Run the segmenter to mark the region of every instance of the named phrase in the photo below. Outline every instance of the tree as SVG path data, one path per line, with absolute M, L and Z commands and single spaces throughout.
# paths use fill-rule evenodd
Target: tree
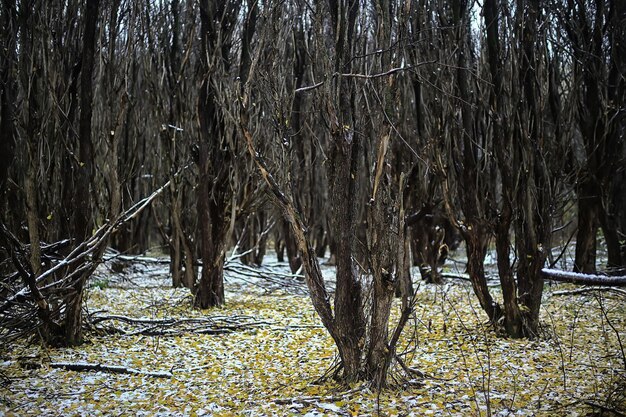
M 460 112 L 459 128 L 453 130 L 455 137 L 449 138 L 451 155 L 445 159 L 455 175 L 456 190 L 464 220 L 456 223 L 450 186 L 445 184 L 446 209 L 450 218 L 457 224 L 465 242 L 468 260 L 467 269 L 474 292 L 477 296 L 481 306 L 492 323 L 498 323 L 503 314 L 500 306 L 493 298 L 487 286 L 484 263 L 490 236 L 492 232 L 491 225 L 493 213 L 487 204 L 495 199 L 494 190 L 493 164 L 484 150 L 488 148 L 489 144 L 480 140 L 477 116 L 471 109 L 477 99 L 471 91 L 478 88 L 472 84 L 471 69 L 475 63 L 469 60 L 473 56 L 471 44 L 469 12 L 469 2 L 462 0 L 456 0 L 451 3 L 452 22 L 455 36 L 451 43 L 458 46 L 456 52 L 456 89 L 452 97 L 458 97 Z M 440 172 L 448 172 L 448 168 L 439 162 Z
M 556 149 L 554 136 L 545 128 L 544 106 L 546 102 L 542 96 L 544 89 L 542 85 L 547 81 L 539 72 L 546 68 L 545 56 L 540 52 L 546 50 L 544 37 L 540 27 L 546 28 L 547 24 L 542 25 L 541 4 L 539 0 L 517 2 L 516 31 L 520 44 L 518 48 L 520 67 L 519 85 L 512 95 L 515 100 L 521 99 L 525 106 L 518 106 L 515 117 L 513 143 L 514 148 L 512 170 L 517 173 L 515 188 L 510 188 L 514 183 L 508 183 L 509 190 L 515 193 L 515 247 L 518 260 L 517 271 L 517 293 L 507 294 L 506 303 L 511 314 L 505 317 L 507 332 L 514 337 L 532 337 L 538 335 L 539 323 L 539 313 L 543 288 L 543 277 L 541 272 L 551 246 L 552 193 L 555 188 L 550 179 L 549 163 L 552 153 Z M 517 303 L 517 308 L 513 307 Z
M 16 52 L 17 33 L 18 33 L 15 1 L 5 3 L 0 12 L 0 23 L 2 27 L 0 34 L 0 56 L 2 57 L 0 67 L 0 191 L 1 200 L 6 202 L 6 189 L 9 172 L 15 153 L 15 141 L 14 110 L 17 85 L 15 78 L 17 61 Z M 3 214 L 7 208 L 3 202 L 2 207 Z M 3 217 L 1 221 L 6 221 Z
M 331 48 L 316 51 L 316 67 L 333 75 L 310 87 L 293 88 L 288 91 L 289 97 L 320 88 L 320 93 L 316 95 L 326 125 L 327 147 L 327 178 L 329 186 L 330 228 L 336 240 L 335 255 L 337 268 L 335 293 L 332 307 L 315 252 L 307 234 L 307 224 L 291 193 L 281 186 L 266 161 L 256 148 L 258 136 L 254 135 L 252 117 L 280 113 L 276 107 L 259 112 L 251 104 L 252 88 L 262 82 L 252 68 L 246 79 L 239 115 L 241 131 L 259 173 L 267 185 L 269 193 L 289 225 L 301 256 L 312 303 L 337 346 L 341 364 L 335 375 L 345 381 L 370 380 L 378 387 L 385 386 L 387 373 L 392 360 L 396 359 L 395 346 L 411 311 L 409 294 L 405 293 L 401 318 L 393 332 L 388 329 L 397 271 L 404 271 L 403 256 L 398 255 L 405 244 L 398 245 L 396 237 L 405 228 L 399 213 L 400 184 L 392 184 L 386 152 L 391 126 L 387 125 L 376 134 L 377 154 L 374 167 L 361 170 L 363 141 L 367 136 L 360 133 L 357 103 L 358 79 L 372 79 L 367 75 L 354 74 L 354 58 L 357 54 L 357 19 L 361 7 L 358 1 L 331 1 L 324 5 L 317 5 L 308 17 L 316 29 L 314 44 L 321 45 L 333 39 Z M 369 264 L 373 279 L 371 304 L 365 301 L 359 269 L 355 263 L 357 226 L 357 204 L 365 196 L 369 199 L 367 240 Z M 387 12 L 378 23 L 379 33 L 373 47 L 388 47 L 391 43 L 392 3 L 379 1 L 375 6 Z M 257 58 L 261 59 L 263 48 L 278 35 L 271 24 L 262 31 L 256 46 Z M 357 180 L 365 173 L 370 173 L 368 192 L 358 193 Z M 265 9 L 265 19 L 289 14 L 279 6 Z M 267 60 L 259 63 L 259 67 L 278 60 L 274 48 L 269 48 Z M 392 78 L 387 78 L 380 89 L 395 85 Z M 392 88 L 379 93 L 389 99 L 393 97 Z M 382 65 L 389 65 L 392 60 L 382 60 Z M 382 101 L 379 108 L 386 109 Z M 330 19 L 324 18 L 328 11 Z
M 200 249 L 203 266 L 202 273 L 195 292 L 195 305 L 200 308 L 205 308 L 224 305 L 223 271 L 229 226 L 227 212 L 232 192 L 230 177 L 232 172 L 235 147 L 224 120 L 225 116 L 221 108 L 225 103 L 224 97 L 219 96 L 229 87 L 226 81 L 231 64 L 231 47 L 233 34 L 241 2 L 233 1 L 201 0 L 200 5 L 201 40 L 200 91 L 197 108 L 199 125 L 198 148 L 198 188 L 196 192 L 200 234 Z
M 93 149 L 92 138 L 93 87 L 93 77 L 99 4 L 99 0 L 93 0 L 86 3 L 84 11 L 83 46 L 81 61 L 80 114 L 78 132 L 78 154 L 79 160 L 76 169 L 77 175 L 74 202 L 83 201 L 75 209 L 74 221 L 76 237 L 80 243 L 91 237 L 93 225 L 92 209 L 90 196 L 92 192 L 91 187 L 94 182 Z M 82 308 L 83 292 L 85 284 L 91 272 L 82 274 L 77 278 L 73 287 L 74 292 L 68 296 L 64 323 L 65 343 L 69 345 L 82 344 Z
M 623 48 L 624 38 L 623 30 L 624 8 L 621 1 L 602 0 L 594 2 L 552 2 L 552 8 L 563 29 L 573 55 L 574 81 L 572 93 L 575 97 L 576 109 L 574 120 L 582 137 L 584 152 L 577 180 L 578 227 L 574 271 L 593 274 L 596 270 L 597 231 L 601 229 L 607 244 L 609 268 L 618 270 L 624 267 L 625 262 L 622 258 L 622 246 L 616 221 L 619 214 L 611 210 L 621 210 L 612 202 L 617 202 L 619 193 L 615 188 L 615 181 L 620 178 L 619 169 L 623 165 L 624 143 L 623 112 L 624 88 L 623 63 L 617 51 Z

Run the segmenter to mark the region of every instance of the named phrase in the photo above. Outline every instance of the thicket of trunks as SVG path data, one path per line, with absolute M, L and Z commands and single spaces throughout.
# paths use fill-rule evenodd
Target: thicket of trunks
M 44 327 L 50 342 L 70 344 L 81 343 L 81 300 L 86 280 L 108 244 L 127 254 L 162 249 L 171 256 L 172 285 L 189 287 L 200 309 L 224 304 L 223 270 L 225 252 L 236 246 L 244 263 L 261 263 L 269 242 L 294 271 L 304 270 L 315 307 L 338 347 L 345 379 L 371 379 L 383 385 L 389 362 L 396 360 L 393 347 L 411 309 L 410 255 L 432 281 L 440 281 L 437 269 L 448 249 L 464 240 L 472 286 L 489 319 L 512 337 L 534 337 L 538 331 L 544 265 L 556 263 L 552 248 L 576 239 L 575 271 L 596 273 L 598 245 L 607 245 L 609 273 L 623 274 L 626 263 L 625 77 L 626 71 L 626 4 L 617 0 L 486 0 L 480 7 L 467 0 L 435 1 L 350 0 L 259 2 L 254 0 L 133 2 L 6 0 L 0 12 L 0 220 L 3 226 L 0 270 L 5 284 L 0 291 L 1 313 L 38 308 L 25 327 Z M 504 302 L 499 306 L 487 286 L 483 260 L 491 243 L 495 243 Z M 116 224 L 97 241 L 97 248 L 65 268 L 42 274 L 116 220 Z M 337 265 L 337 289 L 331 298 L 323 287 L 317 257 L 326 255 Z M 128 208 L 166 183 L 150 208 L 127 216 Z M 402 319 L 390 329 L 389 314 L 394 292 L 402 296 Z M 372 286 L 363 287 L 363 274 L 372 274 Z

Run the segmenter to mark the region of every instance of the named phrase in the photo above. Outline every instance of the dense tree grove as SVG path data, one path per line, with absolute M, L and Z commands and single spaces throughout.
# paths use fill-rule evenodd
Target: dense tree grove
M 394 347 L 412 309 L 411 257 L 432 282 L 440 282 L 437 267 L 449 248 L 463 240 L 471 285 L 488 319 L 510 337 L 534 337 L 538 334 L 544 267 L 559 264 L 559 246 L 576 239 L 575 272 L 626 275 L 626 2 L 619 0 L 449 0 L 329 0 L 325 1 L 191 0 L 147 1 L 5 0 L 0 11 L 0 275 L 0 320 L 10 336 L 37 328 L 49 343 L 70 345 L 81 343 L 83 288 L 108 245 L 125 254 L 161 249 L 171 256 L 172 285 L 188 287 L 200 309 L 224 304 L 224 255 L 235 248 L 243 263 L 261 263 L 268 243 L 296 270 L 304 271 L 312 303 L 337 346 L 341 361 L 336 376 L 348 380 L 366 379 L 383 386 L 389 365 L 399 360 Z M 489 245 L 495 245 L 503 299 L 500 304 L 489 291 L 484 264 Z M 335 293 L 325 287 L 318 260 L 323 255 L 337 266 Z M 401 314 L 396 323 L 390 320 L 394 294 L 401 296 Z M 609 253 L 606 265 L 596 259 L 601 241 Z

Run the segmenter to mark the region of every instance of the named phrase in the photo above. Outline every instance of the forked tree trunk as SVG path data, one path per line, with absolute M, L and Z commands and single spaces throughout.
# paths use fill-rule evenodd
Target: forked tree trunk
M 478 299 L 481 306 L 487 315 L 492 324 L 496 324 L 502 316 L 502 311 L 500 306 L 493 298 L 488 288 L 486 278 L 484 266 L 484 261 L 487 253 L 488 235 L 485 226 L 478 224 L 469 224 L 467 230 L 463 230 L 464 239 L 465 239 L 468 263 L 467 266 L 467 272 L 470 278 L 473 290 Z
M 390 308 L 394 291 L 395 265 L 398 252 L 397 229 L 389 230 L 398 227 L 397 208 L 388 195 L 390 184 L 381 185 L 380 194 L 373 193 L 376 201 L 371 208 L 371 250 L 376 264 L 373 268 L 374 283 L 371 317 L 366 318 L 360 278 L 354 260 L 355 253 L 357 185 L 361 160 L 360 151 L 362 137 L 356 125 L 355 109 L 356 87 L 354 78 L 339 76 L 325 84 L 323 108 L 330 123 L 327 176 L 329 185 L 330 227 L 334 241 L 333 254 L 336 260 L 336 286 L 333 310 L 319 264 L 306 233 L 307 228 L 302 215 L 290 195 L 286 194 L 268 169 L 267 165 L 255 148 L 253 135 L 249 129 L 250 93 L 244 88 L 239 115 L 241 131 L 247 146 L 249 155 L 254 161 L 274 201 L 279 207 L 288 224 L 302 259 L 306 282 L 312 303 L 322 322 L 335 342 L 339 353 L 341 374 L 335 374 L 343 381 L 369 380 L 379 387 L 384 385 L 389 363 L 394 358 L 395 346 L 402 327 L 408 318 L 410 310 L 409 302 L 405 300 L 401 323 L 392 336 L 388 334 Z M 335 45 L 330 63 L 338 74 L 351 72 L 353 50 L 355 43 L 354 33 L 360 2 L 356 0 L 328 0 L 328 6 Z M 263 49 L 266 40 L 264 36 L 259 42 L 257 54 Z M 380 162 L 381 169 L 388 164 L 383 155 Z M 326 9 L 319 7 L 320 19 Z M 319 25 L 319 36 L 326 36 Z
M 461 100 L 461 113 L 462 128 L 457 139 L 457 164 L 463 168 L 459 170 L 457 187 L 466 224 L 461 226 L 460 230 L 465 240 L 468 260 L 467 269 L 474 292 L 492 324 L 496 325 L 502 316 L 501 306 L 492 298 L 487 286 L 484 267 L 484 260 L 486 255 L 490 232 L 488 225 L 485 194 L 485 190 L 488 186 L 487 182 L 491 180 L 480 165 L 485 163 L 481 156 L 482 152 L 475 136 L 475 131 L 473 111 L 470 103 L 471 99 L 469 75 L 466 69 L 471 66 L 468 58 L 471 54 L 468 15 L 469 11 L 467 2 L 463 0 L 455 0 L 452 7 L 456 28 L 456 36 L 459 47 L 457 54 L 456 82 Z

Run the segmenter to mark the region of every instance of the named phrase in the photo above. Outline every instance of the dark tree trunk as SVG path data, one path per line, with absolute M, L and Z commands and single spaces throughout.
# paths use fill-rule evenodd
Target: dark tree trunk
M 587 274 L 594 274 L 596 271 L 596 239 L 598 228 L 598 224 L 599 210 L 598 203 L 600 199 L 598 186 L 587 180 L 583 180 L 578 189 L 578 228 L 576 240 L 576 245 L 574 271 Z
M 542 62 L 537 55 L 544 48 L 543 33 L 540 27 L 541 0 L 520 1 L 518 8 L 518 21 L 520 36 L 523 42 L 520 61 L 520 91 L 523 95 L 525 107 L 518 107 L 519 114 L 515 119 L 519 124 L 514 137 L 516 141 L 515 169 L 526 174 L 520 176 L 516 195 L 518 212 L 515 227 L 516 250 L 519 263 L 517 271 L 519 290 L 519 302 L 522 318 L 519 324 L 522 328 L 522 335 L 528 337 L 537 337 L 539 328 L 539 315 L 544 282 L 541 272 L 550 249 L 552 217 L 551 209 L 553 197 L 551 190 L 549 166 L 546 156 L 554 144 L 554 137 L 547 134 L 544 127 L 542 90 L 539 79 Z
M 388 183 L 387 174 L 381 178 L 381 183 L 368 210 L 368 222 L 371 226 L 368 230 L 368 240 L 367 244 L 369 257 L 371 261 L 371 272 L 373 276 L 373 286 L 372 307 L 369 327 L 371 341 L 368 348 L 366 359 L 366 378 L 374 381 L 378 389 L 385 385 L 384 384 L 389 364 L 389 319 L 397 279 L 405 271 L 395 270 L 397 266 L 402 269 L 402 262 L 398 262 L 398 245 L 397 238 L 393 232 L 405 225 L 398 225 L 398 208 L 393 200 L 391 190 L 393 185 Z M 403 300 L 409 298 L 409 290 L 404 283 Z M 399 245 L 404 245 L 403 238 Z
M 337 284 L 335 298 L 335 312 L 336 322 L 334 338 L 338 346 L 344 369 L 344 375 L 347 380 L 355 380 L 361 377 L 360 359 L 365 329 L 365 318 L 362 311 L 361 287 L 358 279 L 356 266 L 353 259 L 354 249 L 355 223 L 355 198 L 356 175 L 358 160 L 358 148 L 356 144 L 357 139 L 353 132 L 340 132 L 333 134 L 334 143 L 330 192 L 331 196 L 330 201 L 332 225 L 337 240 L 336 249 Z
M 578 233 L 576 243 L 575 271 L 587 273 L 595 273 L 596 241 L 598 228 L 601 227 L 606 240 L 610 267 L 617 268 L 622 263 L 619 240 L 616 234 L 611 212 L 606 210 L 611 204 L 613 185 L 623 164 L 623 114 L 621 118 L 615 111 L 624 100 L 623 73 L 620 87 L 620 77 L 615 78 L 615 71 L 610 66 L 619 59 L 619 52 L 605 60 L 607 40 L 613 52 L 623 40 L 623 19 L 625 15 L 623 2 L 601 0 L 588 5 L 579 4 L 570 6 L 571 18 L 563 24 L 572 43 L 576 70 L 581 76 L 582 84 L 578 89 L 580 98 L 579 105 L 578 123 L 585 147 L 586 159 L 578 179 Z
M 215 0 L 200 0 L 201 44 L 201 71 L 202 81 L 198 102 L 199 139 L 198 139 L 199 161 L 198 165 L 199 173 L 196 195 L 200 234 L 200 250 L 203 267 L 201 276 L 195 292 L 195 306 L 201 308 L 220 306 L 225 303 L 224 294 L 223 271 L 229 224 L 227 213 L 227 209 L 232 191 L 229 182 L 232 160 L 232 150 L 227 142 L 225 124 L 217 101 L 219 92 L 217 87 L 224 72 L 228 70 L 230 55 L 230 45 L 227 40 L 231 33 L 239 2 L 223 2 Z M 218 64 L 213 64 L 213 57 L 219 57 Z
M 612 0 L 610 4 L 608 28 L 608 35 L 610 47 L 610 54 L 608 80 L 608 101 L 614 104 L 609 110 L 609 129 L 608 134 L 613 147 L 612 153 L 616 155 L 616 172 L 607 200 L 605 217 L 601 221 L 601 226 L 605 234 L 607 246 L 609 272 L 623 276 L 626 271 L 626 154 L 626 115 L 624 111 L 626 104 L 626 30 L 624 23 L 626 19 L 626 1 Z
M 470 277 L 473 289 L 479 300 L 481 306 L 493 324 L 497 324 L 502 316 L 501 307 L 492 297 L 488 289 L 485 275 L 484 264 L 490 232 L 486 215 L 485 181 L 493 180 L 485 177 L 479 166 L 481 152 L 475 133 L 468 72 L 470 49 L 468 13 L 468 2 L 464 0 L 454 0 L 453 5 L 453 17 L 456 28 L 456 37 L 459 47 L 457 54 L 456 82 L 461 100 L 461 118 L 462 128 L 457 139 L 458 164 L 462 167 L 458 175 L 458 190 L 460 197 L 462 210 L 466 220 L 466 224 L 461 226 L 461 232 L 465 240 L 468 260 L 467 271 Z
M 331 225 L 336 243 L 335 252 L 337 273 L 335 299 L 335 326 L 333 337 L 337 345 L 342 362 L 344 379 L 350 381 L 362 378 L 361 355 L 364 344 L 365 328 L 365 318 L 362 308 L 362 298 L 361 289 L 354 260 L 354 237 L 356 233 L 356 189 L 358 173 L 360 138 L 356 133 L 354 113 L 355 88 L 352 80 L 340 77 L 335 80 L 331 89 L 330 118 L 335 121 L 331 127 L 331 138 L 329 183 L 331 219 Z M 356 19 L 360 3 L 355 0 L 328 0 L 334 30 L 335 47 L 334 68 L 338 73 L 350 72 Z
M 17 93 L 17 80 L 15 79 L 17 59 L 16 54 L 17 30 L 17 14 L 15 0 L 4 3 L 0 16 L 0 132 L 0 198 L 2 202 L 0 220 L 5 221 L 4 214 L 6 198 L 6 188 L 9 169 L 13 162 L 15 151 L 15 140 L 14 109 Z
M 268 234 L 266 229 L 267 225 L 267 214 L 265 210 L 261 209 L 257 214 L 256 218 L 257 222 L 255 222 L 256 226 L 256 244 L 255 242 L 256 249 L 254 253 L 254 263 L 258 266 L 262 265 L 266 253 L 267 245 L 267 240 Z
M 487 36 L 488 58 L 489 67 L 494 87 L 490 93 L 490 105 L 494 115 L 493 141 L 502 181 L 502 207 L 495 227 L 496 239 L 497 262 L 500 281 L 502 285 L 504 313 L 505 317 L 504 326 L 508 335 L 515 338 L 522 337 L 521 314 L 518 303 L 517 292 L 517 287 L 510 259 L 511 246 L 510 241 L 511 226 L 513 218 L 513 203 L 514 181 L 511 164 L 510 151 L 512 147 L 511 135 L 506 126 L 506 116 L 503 104 L 504 84 L 500 52 L 499 27 L 500 23 L 497 0 L 486 0 L 484 5 Z
M 93 175 L 93 149 L 91 128 L 92 124 L 93 78 L 97 26 L 100 0 L 93 0 L 86 3 L 84 14 L 83 47 L 81 62 L 80 113 L 79 126 L 79 165 L 74 168 L 77 174 L 74 201 L 79 203 L 75 209 L 75 214 L 74 218 L 76 237 L 79 241 L 83 241 L 90 236 L 93 224 L 91 213 L 91 186 Z M 87 277 L 84 273 L 76 282 L 73 287 L 73 293 L 68 296 L 64 326 L 65 330 L 65 343 L 70 346 L 82 343 L 82 308 L 83 290 Z
M 294 273 L 301 267 L 302 263 L 297 250 L 297 244 L 290 230 L 290 226 L 288 222 L 284 220 L 281 221 L 282 234 L 284 238 L 284 246 L 291 271 Z
M 209 86 L 210 82 L 206 79 L 201 89 L 198 106 L 198 112 L 200 124 L 199 169 L 198 186 L 196 192 L 198 217 L 200 233 L 200 253 L 203 266 L 200 280 L 197 286 L 194 305 L 200 308 L 206 308 L 224 305 L 223 269 L 225 258 L 225 249 L 228 225 L 226 217 L 226 201 L 228 201 L 228 182 L 224 174 L 227 170 L 229 162 L 228 156 L 219 145 L 222 133 L 216 109 Z

